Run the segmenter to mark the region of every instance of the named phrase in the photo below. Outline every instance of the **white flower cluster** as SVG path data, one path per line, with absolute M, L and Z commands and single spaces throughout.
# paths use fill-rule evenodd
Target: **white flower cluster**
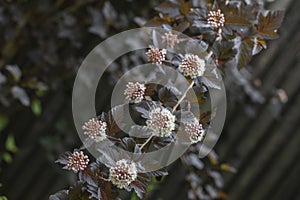
M 124 92 L 124 95 L 126 95 L 126 99 L 131 100 L 132 100 L 136 103 L 138 103 L 142 101 L 143 100 L 146 88 L 144 84 L 138 82 L 134 83 L 133 82 L 129 82 L 126 86 L 127 87 Z
M 169 48 L 174 48 L 174 46 L 180 42 L 177 35 L 172 33 L 173 32 L 168 32 L 170 33 L 165 33 L 163 37 L 162 37 L 164 41 L 166 41 L 168 49 Z
M 154 64 L 162 64 L 162 63 L 165 59 L 166 53 L 166 49 L 163 49 L 161 50 L 157 48 L 153 48 L 149 49 L 146 53 L 147 57 L 148 57 L 148 61 Z
M 205 134 L 205 130 L 203 128 L 202 124 L 200 124 L 195 118 L 194 122 L 189 123 L 185 124 L 185 130 L 189 136 L 192 143 L 196 143 L 202 141 L 204 138 Z
M 68 157 L 67 166 L 67 167 L 69 170 L 73 170 L 76 173 L 81 170 L 82 171 L 88 166 L 89 160 L 88 156 L 84 155 L 82 151 L 78 152 L 77 151 Z
M 192 79 L 198 77 L 198 76 L 202 76 L 205 70 L 205 60 L 204 60 L 200 58 L 196 55 L 192 54 L 186 54 L 185 57 L 182 62 L 178 69 L 187 77 L 190 76 Z
M 222 13 L 220 9 L 216 10 L 218 11 L 210 11 L 208 14 L 208 23 L 214 28 L 219 28 L 224 26 L 225 20 L 224 14 Z
M 122 160 L 117 161 L 114 167 L 110 168 L 109 173 L 109 180 L 120 189 L 122 189 L 127 186 L 133 181 L 137 178 L 137 169 L 135 163 L 127 161 L 129 160 L 123 159 L 122 159 Z
M 159 107 L 152 109 L 149 113 L 149 117 L 146 122 L 148 128 L 152 130 L 152 134 L 156 136 L 162 137 L 166 137 L 170 136 L 172 132 L 175 128 L 175 117 L 168 109 Z
M 103 122 L 95 118 L 93 118 L 86 122 L 85 122 L 83 126 L 82 127 L 83 130 L 85 135 L 86 135 L 90 138 L 97 141 L 97 142 L 102 141 L 106 138 L 106 132 L 107 126 L 106 122 Z

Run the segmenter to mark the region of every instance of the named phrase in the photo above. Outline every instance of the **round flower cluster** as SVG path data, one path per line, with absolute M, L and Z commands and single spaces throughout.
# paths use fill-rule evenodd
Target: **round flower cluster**
M 198 76 L 202 76 L 205 70 L 205 61 L 197 56 L 198 55 L 190 54 L 186 54 L 185 57 L 182 62 L 178 69 L 187 77 L 190 76 L 192 79 L 197 77 Z
M 146 89 L 145 85 L 137 82 L 136 83 L 130 82 L 125 86 L 127 87 L 124 92 L 124 95 L 126 95 L 126 99 L 131 100 L 132 100 L 136 103 L 138 103 L 142 101 L 144 97 L 145 89 Z
M 67 166 L 67 167 L 69 170 L 73 170 L 76 173 L 81 170 L 82 171 L 86 168 L 89 162 L 88 156 L 84 155 L 82 151 L 79 152 L 75 151 L 77 152 L 73 152 L 73 154 L 68 157 Z
M 222 13 L 220 9 L 216 10 L 218 11 L 210 11 L 208 14 L 208 20 L 207 20 L 210 25 L 214 28 L 219 28 L 224 26 L 225 20 L 224 14 Z
M 195 121 L 191 123 L 185 124 L 185 130 L 189 136 L 192 143 L 196 143 L 201 141 L 203 140 L 205 135 L 205 131 L 202 126 L 202 124 L 200 124 L 196 119 Z
M 107 126 L 106 122 L 103 122 L 95 118 L 91 118 L 87 123 L 86 121 L 82 127 L 83 131 L 84 129 L 84 134 L 88 136 L 90 138 L 99 142 L 99 141 L 103 141 L 106 137 L 106 132 Z
M 168 32 L 170 33 L 165 33 L 163 37 L 162 36 L 163 40 L 165 40 L 167 44 L 168 49 L 169 48 L 174 48 L 175 44 L 179 44 L 180 41 L 179 40 L 177 35 L 172 33 L 173 32 Z
M 127 160 L 123 159 L 116 162 L 115 167 L 110 168 L 109 173 L 109 180 L 120 189 L 121 189 L 127 186 L 137 178 L 137 171 L 135 163 L 130 162 Z
M 154 64 L 163 64 L 161 63 L 165 60 L 166 50 L 164 49 L 161 50 L 157 48 L 152 48 L 148 50 L 146 54 L 148 58 L 148 61 Z
M 148 128 L 152 130 L 152 134 L 156 136 L 162 137 L 166 137 L 170 136 L 172 132 L 175 128 L 175 117 L 168 109 L 157 107 L 159 108 L 152 109 L 149 113 L 149 118 L 146 122 Z

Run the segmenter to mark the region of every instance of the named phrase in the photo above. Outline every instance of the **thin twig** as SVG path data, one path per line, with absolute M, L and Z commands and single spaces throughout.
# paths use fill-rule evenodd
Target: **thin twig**
M 193 80 L 185 92 L 182 96 L 178 101 L 177 104 L 173 107 L 172 112 L 176 111 L 177 108 L 184 99 L 186 97 L 187 93 L 193 86 L 195 82 L 193 81 L 195 80 Z
M 146 142 L 142 144 L 140 148 L 141 148 L 141 150 L 146 146 L 148 142 L 150 142 L 153 137 L 153 135 L 151 135 L 146 141 Z
M 106 137 L 111 140 L 115 141 L 116 142 L 121 142 L 121 139 L 117 138 L 107 135 Z
M 97 178 L 107 182 L 111 181 L 110 180 L 101 176 L 96 172 L 95 175 L 93 173 L 90 168 L 86 168 L 84 171 L 85 173 L 93 179 Z
M 109 182 L 110 180 L 101 176 L 97 173 L 96 172 L 96 177 L 104 181 Z

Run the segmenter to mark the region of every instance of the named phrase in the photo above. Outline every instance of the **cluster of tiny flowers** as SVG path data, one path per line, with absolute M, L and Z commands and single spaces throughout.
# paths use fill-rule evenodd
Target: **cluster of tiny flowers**
M 127 186 L 133 181 L 137 178 L 137 171 L 135 163 L 130 162 L 127 160 L 123 159 L 118 161 L 117 160 L 115 167 L 110 168 L 109 173 L 109 180 L 120 189 L 122 189 Z
M 84 130 L 84 134 L 88 136 L 90 138 L 97 141 L 103 141 L 106 137 L 106 130 L 107 126 L 106 122 L 103 122 L 95 118 L 93 118 L 86 122 L 85 122 L 82 128 Z
M 194 122 L 185 124 L 185 130 L 189 136 L 192 143 L 196 143 L 201 141 L 203 140 L 205 135 L 205 131 L 202 126 L 202 124 L 200 124 L 196 119 Z
M 149 49 L 146 53 L 147 57 L 148 57 L 148 61 L 154 64 L 162 64 L 162 63 L 165 59 L 166 54 L 166 50 L 164 49 L 161 50 L 157 48 L 153 48 Z
M 208 14 L 208 23 L 214 28 L 219 28 L 224 26 L 225 20 L 224 14 L 222 13 L 220 9 L 216 10 L 218 11 L 210 11 Z
M 73 170 L 76 173 L 81 170 L 82 172 L 88 165 L 89 161 L 88 156 L 84 155 L 82 151 L 78 152 L 77 151 L 68 157 L 67 166 L 67 167 L 69 170 Z
M 165 33 L 163 37 L 162 36 L 163 40 L 165 40 L 167 44 L 168 49 L 169 48 L 174 48 L 175 44 L 179 44 L 180 41 L 179 40 L 177 35 L 172 33 L 173 32 L 168 32 L 170 33 Z
M 149 118 L 146 122 L 148 128 L 152 130 L 152 134 L 156 136 L 162 137 L 166 137 L 170 136 L 172 132 L 175 128 L 175 117 L 168 109 L 164 108 L 156 108 L 152 110 L 151 110 L 149 114 Z
M 146 89 L 145 85 L 137 82 L 136 83 L 130 82 L 129 82 L 126 87 L 127 87 L 124 92 L 124 95 L 126 95 L 126 99 L 131 100 L 132 100 L 136 103 L 138 103 L 142 101 L 144 97 L 145 89 Z
M 184 59 L 179 67 L 179 69 L 187 78 L 189 75 L 192 79 L 197 77 L 198 76 L 202 76 L 205 70 L 205 61 L 197 56 L 198 55 L 190 54 L 186 54 Z

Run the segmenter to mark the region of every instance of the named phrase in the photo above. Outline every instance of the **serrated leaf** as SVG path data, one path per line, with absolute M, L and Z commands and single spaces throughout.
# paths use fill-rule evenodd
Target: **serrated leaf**
M 66 165 L 68 160 L 68 158 L 71 154 L 71 152 L 66 152 L 58 158 L 58 159 L 54 162 L 62 165 Z
M 253 49 L 252 54 L 255 55 L 262 51 L 262 50 L 267 48 L 267 45 L 265 40 L 261 38 L 257 37 L 256 37 L 253 39 L 254 45 Z
M 232 25 L 252 25 L 252 24 L 249 20 L 249 18 L 246 13 L 241 10 L 241 7 L 234 5 L 229 5 L 223 8 L 226 8 L 221 10 L 224 12 L 225 18 L 225 24 Z
M 164 176 L 168 175 L 168 172 L 166 168 L 161 168 L 161 169 L 154 171 L 153 171 L 146 173 L 151 177 L 157 177 Z
M 250 39 L 247 39 L 240 42 L 238 42 L 237 52 L 238 52 L 236 56 L 237 61 L 237 65 L 238 69 L 240 69 L 244 67 L 250 62 L 252 58 L 252 54 L 254 46 L 254 42 Z
M 121 130 L 119 126 L 123 126 L 124 124 L 123 120 L 124 118 L 124 110 L 126 105 L 119 105 L 114 107 L 106 114 L 107 113 L 102 113 L 100 117 L 101 119 L 107 123 L 107 131 L 110 133 L 116 133 L 120 131 Z
M 158 96 L 160 100 L 163 104 L 165 106 L 170 107 L 174 107 L 176 104 L 178 100 L 177 97 L 172 90 L 172 89 L 164 87 L 160 89 L 158 93 Z
M 78 183 L 77 185 L 70 188 L 68 194 L 68 200 L 90 200 L 89 196 L 91 195 L 87 192 L 85 186 L 84 188 L 82 183 Z
M 139 103 L 134 105 L 133 108 L 136 111 L 141 114 L 141 117 L 147 119 L 149 116 L 149 111 L 157 105 L 157 103 L 152 101 L 153 102 L 143 101 Z
M 137 195 L 140 199 L 144 199 L 146 197 L 147 191 L 147 187 L 149 184 L 151 180 L 151 179 L 147 174 L 143 173 L 139 173 L 137 179 L 130 184 L 131 187 L 133 188 Z
M 280 26 L 283 20 L 284 16 L 284 11 L 279 10 L 277 11 L 269 11 L 266 16 L 261 13 L 259 14 L 258 21 L 257 29 L 258 33 L 262 38 L 269 39 L 274 39 L 278 38 L 277 30 Z
M 125 139 L 126 140 L 127 139 L 127 143 L 130 141 L 132 148 L 131 149 L 127 148 L 126 150 L 133 150 L 131 152 L 138 154 L 141 154 L 141 150 L 136 143 L 134 139 L 131 138 L 123 138 L 123 141 Z
M 84 171 L 79 171 L 78 175 L 79 179 L 81 182 L 85 182 L 89 185 L 92 186 L 97 187 L 97 185 L 96 181 L 92 178 Z
M 206 125 L 210 123 L 211 119 L 211 111 L 207 111 L 209 112 L 201 113 L 200 118 L 200 120 L 199 120 L 201 124 L 202 124 Z
M 217 58 L 218 62 L 218 64 L 222 64 L 225 63 L 235 57 L 237 51 L 238 50 L 234 49 L 234 42 L 232 41 L 223 41 L 221 42 L 215 42 L 212 48 L 212 50 Z

